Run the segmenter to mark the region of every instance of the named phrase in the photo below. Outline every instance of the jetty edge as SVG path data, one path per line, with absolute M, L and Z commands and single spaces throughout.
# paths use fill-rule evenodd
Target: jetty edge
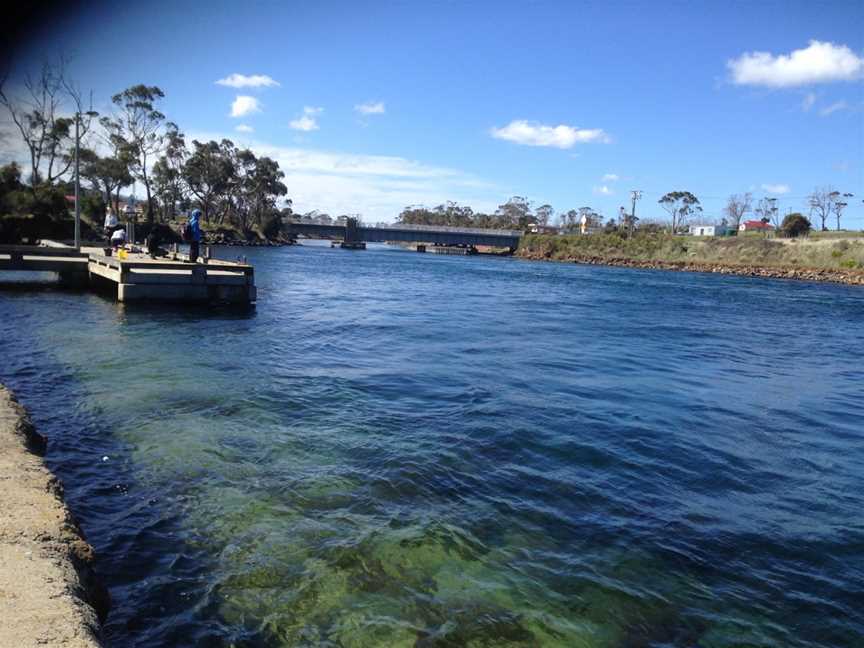
M 29 648 L 33 646 L 63 646 L 67 648 L 101 648 L 101 624 L 107 615 L 110 604 L 108 593 L 93 571 L 94 553 L 64 502 L 62 484 L 46 467 L 42 458 L 46 448 L 46 439 L 36 431 L 27 412 L 10 390 L 0 383 L 0 648 Z

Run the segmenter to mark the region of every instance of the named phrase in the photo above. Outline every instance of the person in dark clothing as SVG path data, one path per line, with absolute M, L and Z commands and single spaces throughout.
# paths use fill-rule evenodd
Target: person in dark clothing
M 154 224 L 146 238 L 146 245 L 150 257 L 154 259 L 158 256 L 161 256 L 161 251 L 158 246 L 161 242 L 161 234 L 159 230 L 159 226 L 155 225 Z
M 201 214 L 200 210 L 194 209 L 190 215 L 188 223 L 191 228 L 189 246 L 189 261 L 196 264 L 199 254 L 202 235 L 199 222 Z

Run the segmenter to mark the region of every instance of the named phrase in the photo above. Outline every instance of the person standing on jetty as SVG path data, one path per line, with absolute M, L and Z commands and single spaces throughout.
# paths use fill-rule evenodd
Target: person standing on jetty
M 116 228 L 118 224 L 118 220 L 117 216 L 113 211 L 110 205 L 106 208 L 106 214 L 104 222 L 104 231 L 106 238 L 110 238 Z
M 196 263 L 198 258 L 201 238 L 200 219 L 201 211 L 195 208 L 191 213 L 188 221 L 186 231 L 189 243 L 189 262 Z

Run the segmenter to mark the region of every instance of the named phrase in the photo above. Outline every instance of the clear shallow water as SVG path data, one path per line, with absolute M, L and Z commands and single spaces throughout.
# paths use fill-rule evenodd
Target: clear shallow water
M 0 292 L 0 380 L 17 391 L 50 441 L 48 460 L 63 479 L 115 601 L 106 629 L 109 645 L 164 646 L 856 646 L 864 644 L 864 292 L 848 287 L 475 258 L 443 258 L 381 248 L 358 252 L 305 247 L 247 251 L 256 268 L 260 305 L 252 312 L 126 308 L 95 296 L 54 292 Z

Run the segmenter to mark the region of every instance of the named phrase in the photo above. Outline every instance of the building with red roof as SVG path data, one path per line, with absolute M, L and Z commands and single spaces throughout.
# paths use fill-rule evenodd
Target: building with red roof
M 774 227 L 769 223 L 758 220 L 749 220 L 741 223 L 738 230 L 742 232 L 753 231 L 766 232 L 774 230 Z

